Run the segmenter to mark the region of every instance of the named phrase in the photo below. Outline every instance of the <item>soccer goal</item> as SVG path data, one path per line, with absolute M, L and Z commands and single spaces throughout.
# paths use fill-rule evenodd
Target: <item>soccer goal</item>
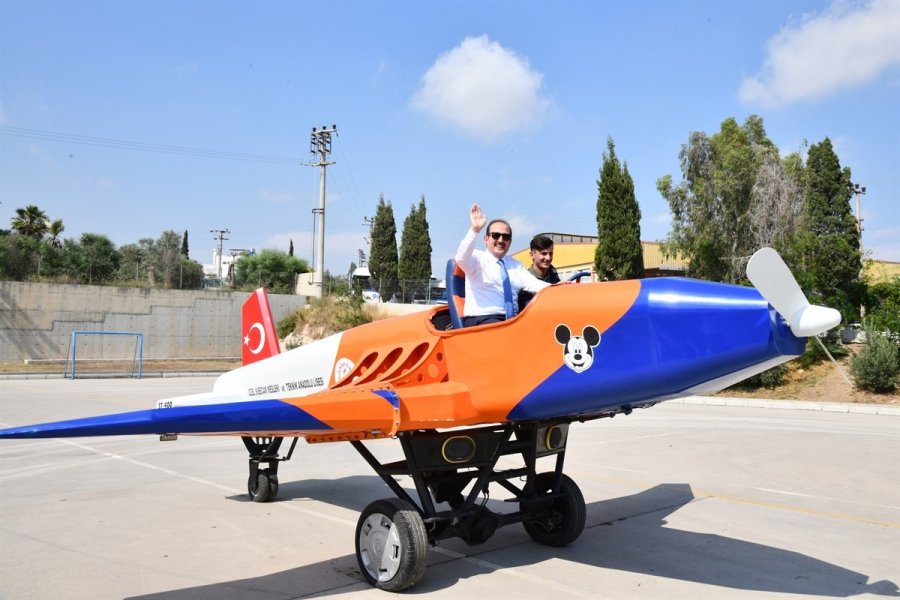
M 142 378 L 142 363 L 143 333 L 116 331 L 72 331 L 67 357 L 65 377 L 76 379 L 76 368 L 84 376 L 110 375 Z

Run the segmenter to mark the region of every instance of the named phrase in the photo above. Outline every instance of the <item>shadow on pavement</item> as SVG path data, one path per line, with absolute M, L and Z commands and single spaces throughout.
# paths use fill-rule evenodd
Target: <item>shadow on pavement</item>
M 633 495 L 588 504 L 588 526 L 577 541 L 565 548 L 549 548 L 533 543 L 518 526 L 502 529 L 484 545 L 471 547 L 456 539 L 440 545 L 464 557 L 432 550 L 429 554 L 429 568 L 423 580 L 408 592 L 413 595 L 448 588 L 461 579 L 559 558 L 589 566 L 741 590 L 830 597 L 848 597 L 861 594 L 900 596 L 896 583 L 886 580 L 870 583 L 867 575 L 796 552 L 719 535 L 666 528 L 665 517 L 696 499 L 688 484 L 662 484 Z M 220 600 L 271 600 L 311 596 L 325 597 L 369 588 L 358 571 L 355 556 L 350 554 L 270 575 L 140 596 L 141 600 L 215 599 Z M 374 476 L 355 476 L 336 480 L 308 480 L 283 486 L 280 501 L 310 498 L 361 511 L 370 499 L 390 494 L 379 478 Z

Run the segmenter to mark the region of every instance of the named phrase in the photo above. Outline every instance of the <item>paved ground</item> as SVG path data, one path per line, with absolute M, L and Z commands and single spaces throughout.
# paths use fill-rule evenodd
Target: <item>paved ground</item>
M 572 426 L 566 470 L 582 488 L 588 507 L 588 526 L 580 538 L 568 548 L 554 549 L 535 545 L 518 525 L 502 529 L 487 543 L 473 548 L 455 540 L 430 550 L 427 576 L 410 594 L 439 598 L 780 598 L 807 595 L 830 597 L 900 596 L 900 416 L 669 403 L 623 417 Z M 162 443 L 153 438 L 88 438 L 75 440 L 3 441 L 0 451 L 0 599 L 26 598 L 279 600 L 293 598 L 384 598 L 386 594 L 370 588 L 357 572 L 353 541 L 357 513 L 370 501 L 390 494 L 348 444 L 299 445 L 295 460 L 282 466 L 279 502 L 255 505 L 246 499 L 246 454 L 238 439 L 188 438 Z M 0 424 L 5 426 L 150 407 L 155 399 L 210 389 L 210 378 L 142 380 L 0 380 Z M 398 455 L 395 442 L 383 441 L 369 445 L 382 459 Z

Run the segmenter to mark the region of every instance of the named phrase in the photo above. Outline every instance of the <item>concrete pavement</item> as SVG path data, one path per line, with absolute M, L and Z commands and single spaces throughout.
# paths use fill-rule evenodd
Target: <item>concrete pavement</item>
M 566 472 L 580 485 L 588 505 L 587 528 L 577 541 L 565 549 L 539 547 L 517 525 L 501 529 L 485 544 L 472 548 L 455 539 L 430 550 L 426 577 L 409 593 L 438 598 L 482 597 L 509 598 L 779 598 L 806 595 L 833 597 L 898 595 L 900 543 L 900 419 L 893 415 L 709 404 L 704 399 L 669 403 L 614 418 L 571 426 Z M 0 598 L 284 599 L 386 597 L 366 584 L 357 571 L 353 539 L 358 513 L 371 501 L 391 494 L 348 444 L 299 445 L 294 460 L 281 466 L 279 501 L 267 504 L 252 504 L 246 498 L 246 453 L 238 439 L 186 436 L 173 443 L 144 437 L 0 442 Z M 158 398 L 209 390 L 211 378 L 139 380 L 0 380 L 0 422 L 4 426 L 147 408 Z M 367 444 L 383 461 L 400 457 L 398 443 L 386 440 Z M 502 509 L 499 496 L 488 501 Z

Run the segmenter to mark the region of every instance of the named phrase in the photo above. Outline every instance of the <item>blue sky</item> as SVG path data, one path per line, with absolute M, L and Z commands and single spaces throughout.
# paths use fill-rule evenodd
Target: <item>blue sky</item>
M 425 195 L 437 275 L 468 227 L 468 206 L 477 200 L 489 217 L 504 217 L 514 225 L 514 251 L 539 231 L 596 234 L 596 182 L 609 135 L 634 179 L 645 240 L 664 239 L 669 231 L 669 208 L 656 189 L 656 179 L 668 173 L 680 182 L 678 152 L 692 131 L 717 132 L 723 119 L 761 115 L 769 136 L 785 154 L 830 137 L 842 162 L 868 191 L 863 197 L 864 247 L 873 257 L 900 262 L 900 0 L 853 2 L 810 0 L 593 2 L 589 1 L 378 1 L 0 0 L 0 222 L 6 225 L 17 207 L 34 203 L 66 224 L 65 238 L 98 231 L 121 245 L 171 229 L 189 232 L 192 258 L 210 264 L 215 243 L 211 229 L 230 229 L 225 248 L 286 248 L 292 238 L 297 256 L 311 258 L 313 210 L 318 204 L 319 170 L 308 166 L 311 127 L 338 125 L 327 182 L 325 266 L 334 273 L 346 273 L 359 248 L 368 252 L 366 218 L 372 218 L 380 194 L 392 203 L 399 231 L 413 204 Z

